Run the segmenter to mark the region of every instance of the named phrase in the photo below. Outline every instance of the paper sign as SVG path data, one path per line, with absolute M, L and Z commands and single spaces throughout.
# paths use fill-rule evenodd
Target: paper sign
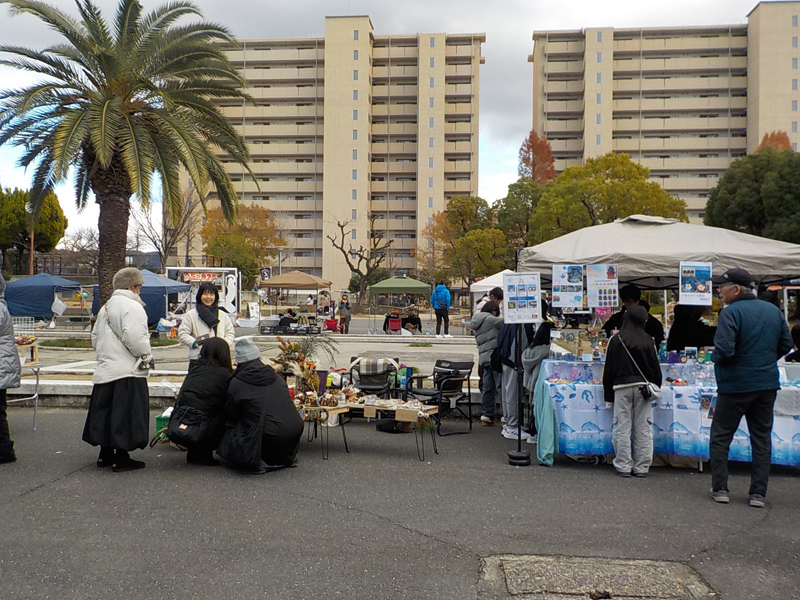
M 712 296 L 713 292 L 711 279 L 712 267 L 712 263 L 708 262 L 680 262 L 680 280 L 679 303 L 683 305 L 689 305 L 710 306 L 712 303 Z
M 540 295 L 541 291 L 539 273 L 504 273 L 503 280 L 504 297 L 503 302 L 503 313 L 505 323 L 528 323 L 541 321 Z
M 556 307 L 583 308 L 583 265 L 554 265 L 552 268 L 552 306 Z
M 376 417 L 377 412 L 375 406 L 364 406 L 364 417 L 367 418 L 372 418 Z
M 588 306 L 594 308 L 614 308 L 618 306 L 618 277 L 617 264 L 607 264 L 587 265 L 586 269 L 587 281 Z

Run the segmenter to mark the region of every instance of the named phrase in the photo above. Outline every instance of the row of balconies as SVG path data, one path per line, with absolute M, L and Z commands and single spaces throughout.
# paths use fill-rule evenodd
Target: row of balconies
M 671 131 L 680 130 L 684 131 L 699 130 L 711 131 L 735 129 L 747 129 L 747 117 L 677 117 L 675 118 L 647 118 L 613 119 L 612 127 L 615 132 L 660 131 Z
M 711 91 L 734 89 L 746 90 L 747 80 L 746 76 L 720 76 L 718 77 L 663 77 L 648 79 L 615 79 L 611 88 L 614 92 L 631 91 L 671 90 L 680 91 L 688 90 Z M 545 91 L 548 96 L 557 93 L 567 93 L 571 94 L 584 92 L 584 82 L 583 77 L 578 79 L 547 81 Z M 609 89 L 605 87 L 597 88 L 601 91 Z
M 735 56 L 731 57 L 725 56 L 704 57 L 698 56 L 679 56 L 667 58 L 646 58 L 616 59 L 612 61 L 614 75 L 630 73 L 639 74 L 650 74 L 654 72 L 687 73 L 694 71 L 703 71 L 716 72 L 733 70 L 745 74 L 747 67 L 747 56 Z M 545 71 L 548 76 L 567 75 L 571 74 L 578 75 L 584 74 L 586 70 L 583 58 L 574 60 L 562 61 L 551 60 L 546 63 Z
M 740 50 L 747 50 L 747 39 L 745 35 L 731 37 L 724 31 L 719 36 L 695 35 L 682 36 L 679 31 L 670 36 L 666 31 L 664 37 L 637 37 L 633 39 L 622 39 L 615 35 L 613 46 L 613 54 L 626 53 L 654 53 L 674 51 L 687 53 L 712 52 L 721 52 L 729 49 Z M 582 37 L 571 36 L 571 39 L 547 39 L 543 36 L 536 38 L 536 43 L 544 44 L 545 55 L 549 58 L 564 58 L 577 55 L 582 56 L 585 51 L 585 45 Z
M 321 45 L 318 49 L 312 48 L 301 49 L 291 46 L 275 46 L 268 50 L 254 50 L 248 49 L 246 44 L 243 49 L 231 50 L 225 51 L 229 60 L 240 67 L 245 64 L 259 62 L 269 62 L 279 64 L 285 64 L 294 61 L 302 63 L 307 63 L 317 61 L 322 61 L 324 58 L 324 49 Z
M 723 114 L 729 110 L 744 111 L 747 106 L 747 97 L 700 97 L 649 98 L 621 99 L 613 101 L 612 108 L 615 114 L 628 112 L 633 113 L 646 113 L 651 111 L 666 112 L 678 115 L 682 112 L 697 111 L 715 111 Z M 585 109 L 585 100 L 550 100 L 545 103 L 545 112 L 548 116 L 559 115 L 582 115 Z
M 653 152 L 660 151 L 679 152 L 706 151 L 710 153 L 722 154 L 731 151 L 742 151 L 746 149 L 746 137 L 727 137 L 726 135 L 714 138 L 685 137 L 677 138 L 645 138 L 621 139 L 617 138 L 612 140 L 612 147 L 615 152 Z M 572 139 L 549 139 L 553 152 L 570 153 L 583 153 L 584 141 L 582 137 Z M 698 158 L 703 161 L 714 160 L 707 158 Z M 660 160 L 674 160 L 672 159 L 656 159 Z

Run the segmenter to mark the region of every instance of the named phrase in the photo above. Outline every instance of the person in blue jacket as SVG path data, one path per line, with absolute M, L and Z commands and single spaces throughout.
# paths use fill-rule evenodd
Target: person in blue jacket
M 725 504 L 729 502 L 728 479 L 728 459 L 729 449 L 742 417 L 746 418 L 752 450 L 751 481 L 749 491 L 749 506 L 756 508 L 764 508 L 771 462 L 771 441 L 774 403 L 780 386 L 777 360 L 792 349 L 792 341 L 788 328 L 779 309 L 770 303 L 757 299 L 753 292 L 753 277 L 744 269 L 734 268 L 712 279 L 726 307 L 721 311 L 715 336 L 713 357 L 717 384 L 718 395 L 710 433 L 710 463 L 712 479 L 711 497 L 716 502 Z
M 451 305 L 451 296 L 449 291 L 442 280 L 439 280 L 433 292 L 431 298 L 431 305 L 434 310 L 436 317 L 436 337 L 442 337 L 441 334 L 442 321 L 444 324 L 444 337 L 452 337 L 449 333 L 449 315 L 448 311 Z

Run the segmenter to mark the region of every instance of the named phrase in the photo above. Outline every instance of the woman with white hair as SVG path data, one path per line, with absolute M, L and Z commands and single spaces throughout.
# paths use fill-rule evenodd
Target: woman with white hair
M 144 281 L 141 273 L 137 268 L 129 267 L 116 272 L 113 279 L 114 292 L 107 302 L 100 308 L 91 338 L 97 357 L 97 365 L 93 378 L 94 384 L 82 439 L 89 444 L 101 447 L 97 462 L 98 467 L 112 466 L 114 473 L 144 468 L 146 463 L 130 458 L 129 451 L 146 448 L 149 438 L 149 393 L 146 379 L 152 366 L 150 339 L 144 304 L 139 295 Z

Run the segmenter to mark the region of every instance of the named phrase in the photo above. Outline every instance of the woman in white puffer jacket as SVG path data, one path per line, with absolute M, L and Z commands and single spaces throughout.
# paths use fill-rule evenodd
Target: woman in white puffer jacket
M 234 352 L 235 334 L 232 322 L 225 311 L 218 309 L 219 294 L 213 283 L 205 282 L 200 285 L 196 297 L 196 307 L 185 314 L 178 329 L 178 338 L 181 343 L 189 348 L 189 356 L 190 364 L 199 357 L 202 341 L 211 337 L 222 337 L 229 345 L 232 356 Z

